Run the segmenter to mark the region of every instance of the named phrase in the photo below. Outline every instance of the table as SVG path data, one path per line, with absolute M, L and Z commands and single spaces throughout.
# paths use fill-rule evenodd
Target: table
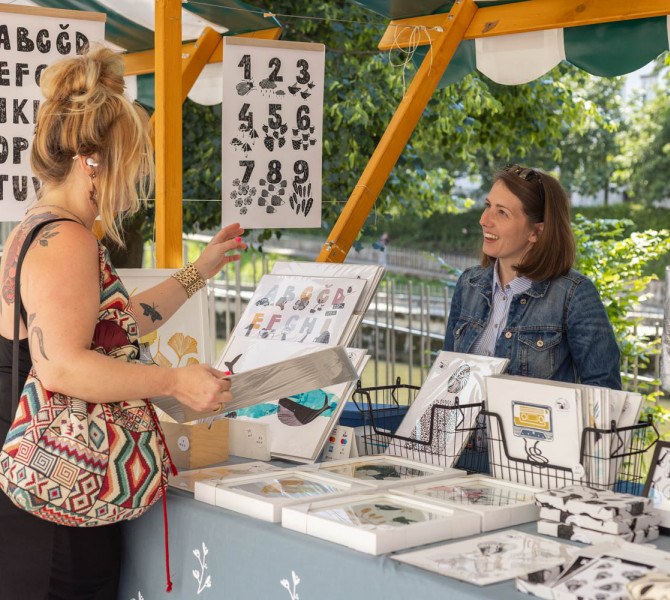
M 170 488 L 167 495 L 170 547 L 170 562 L 174 587 L 170 594 L 166 593 L 165 559 L 162 506 L 160 502 L 139 519 L 124 524 L 124 553 L 119 600 L 168 600 L 296 600 L 298 596 L 300 600 L 415 600 L 466 600 L 478 598 L 501 600 L 532 598 L 515 591 L 513 580 L 485 587 L 478 587 L 391 560 L 388 555 L 372 556 L 332 543 L 282 528 L 280 524 L 269 523 L 194 500 L 191 493 Z M 670 551 L 670 536 L 663 536 L 653 543 L 660 549 Z M 536 533 L 535 522 L 513 528 L 529 533 Z M 205 576 L 201 564 L 205 546 L 207 550 Z M 293 586 L 292 571 L 299 577 L 299 585 Z M 285 579 L 289 583 L 290 591 L 280 584 Z M 211 587 L 202 587 L 209 575 Z M 641 559 L 645 548 L 641 545 Z

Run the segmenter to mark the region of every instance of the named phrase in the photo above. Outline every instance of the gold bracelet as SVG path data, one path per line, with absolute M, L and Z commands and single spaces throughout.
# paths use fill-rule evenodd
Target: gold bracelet
M 206 282 L 197 269 L 192 263 L 188 262 L 185 266 L 178 271 L 172 274 L 171 277 L 177 280 L 184 288 L 189 298 L 199 290 L 205 286 Z

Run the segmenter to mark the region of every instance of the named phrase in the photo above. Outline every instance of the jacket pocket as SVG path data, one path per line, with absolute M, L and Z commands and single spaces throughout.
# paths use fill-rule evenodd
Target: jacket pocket
M 519 350 L 519 361 L 522 375 L 527 376 L 546 379 L 551 379 L 560 364 L 560 344 L 563 336 L 561 331 L 553 330 L 527 330 L 518 332 Z

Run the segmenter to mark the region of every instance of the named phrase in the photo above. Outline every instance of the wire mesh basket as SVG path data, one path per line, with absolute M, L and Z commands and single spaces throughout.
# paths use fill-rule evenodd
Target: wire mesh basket
M 500 415 L 484 410 L 483 403 L 447 406 L 434 404 L 421 418 L 421 422 L 407 435 L 396 434 L 397 430 L 420 388 L 402 384 L 399 377 L 394 385 L 363 388 L 359 386 L 354 392 L 353 400 L 361 415 L 363 429 L 358 450 L 367 455 L 385 453 L 405 457 L 425 463 L 464 469 L 469 473 L 485 473 L 501 479 L 547 489 L 576 484 L 634 494 L 641 495 L 644 483 L 644 456 L 660 438 L 651 417 L 632 426 L 618 428 L 613 421 L 610 429 L 584 428 L 582 433 L 579 464 L 571 467 L 560 466 L 541 461 L 529 454 L 525 456 L 514 456 L 510 453 Z

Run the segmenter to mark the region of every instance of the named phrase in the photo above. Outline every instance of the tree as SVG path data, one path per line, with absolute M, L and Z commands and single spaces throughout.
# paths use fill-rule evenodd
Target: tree
M 409 212 L 426 216 L 435 211 L 447 211 L 459 203 L 452 193 L 453 177 L 468 174 L 510 158 L 525 157 L 531 148 L 541 148 L 556 154 L 565 131 L 584 126 L 588 118 L 596 118 L 596 110 L 565 81 L 566 67 L 560 66 L 539 80 L 520 86 L 507 87 L 494 84 L 476 72 L 457 83 L 435 93 L 376 204 L 376 211 L 391 218 Z M 296 2 L 292 0 L 278 0 L 271 5 L 285 29 L 283 39 L 324 43 L 326 47 L 326 75 L 324 99 L 323 169 L 323 227 L 329 230 L 357 182 L 378 141 L 402 98 L 405 85 L 416 71 L 410 63 L 398 69 L 389 64 L 389 55 L 375 49 L 386 25 L 379 16 L 343 0 L 324 2 Z M 199 107 L 187 101 L 184 110 L 184 197 L 189 198 L 220 198 L 220 107 Z M 220 206 L 198 203 L 185 209 L 185 230 L 216 227 L 220 219 Z

